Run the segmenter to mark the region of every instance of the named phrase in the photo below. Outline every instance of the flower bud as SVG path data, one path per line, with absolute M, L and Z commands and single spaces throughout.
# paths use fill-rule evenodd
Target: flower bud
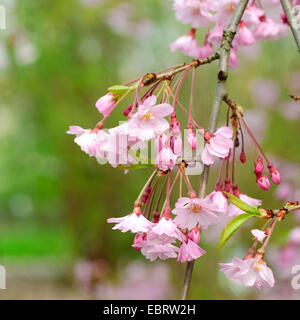
M 138 233 L 138 234 L 135 235 L 133 243 L 134 247 L 134 250 L 138 251 L 141 250 L 141 247 L 137 246 L 134 245 L 137 245 L 143 241 L 144 239 L 143 235 Z
M 281 176 L 278 170 L 272 166 L 269 169 L 269 173 L 272 181 L 273 181 L 274 184 L 279 185 L 281 182 Z
M 111 93 L 109 93 L 104 96 L 98 99 L 96 103 L 96 107 L 100 113 L 101 113 L 105 116 L 106 116 L 110 115 L 113 110 L 116 103 L 116 100 L 113 94 Z
M 246 161 L 246 155 L 244 151 L 242 151 L 240 155 L 240 160 L 242 164 L 243 162 L 243 165 Z
M 265 191 L 269 190 L 270 186 L 270 183 L 268 178 L 263 174 L 259 174 L 259 176 L 258 174 L 256 180 L 258 187 L 259 185 L 259 188 Z
M 188 142 L 193 150 L 196 149 L 197 145 L 197 138 L 195 133 L 192 128 L 188 128 L 187 139 Z
M 190 239 L 196 243 L 197 244 L 199 244 L 200 240 L 200 231 L 197 225 L 196 227 L 191 230 L 188 235 Z
M 255 166 L 255 171 L 254 171 L 256 175 L 261 174 L 263 172 L 264 166 L 263 162 L 261 157 L 259 156 L 257 159 Z
M 128 105 L 123 112 L 124 117 L 125 116 L 128 116 L 132 109 L 133 105 L 131 104 L 132 105 Z

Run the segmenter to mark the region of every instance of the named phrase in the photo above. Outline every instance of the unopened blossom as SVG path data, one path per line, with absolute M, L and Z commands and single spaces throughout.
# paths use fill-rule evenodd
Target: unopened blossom
M 271 179 L 272 180 L 274 184 L 279 185 L 281 182 L 281 176 L 278 170 L 272 166 L 269 167 L 269 172 Z
M 183 241 L 180 247 L 178 255 L 177 262 L 181 262 L 192 261 L 197 259 L 207 252 L 206 251 L 199 247 L 200 246 L 190 239 L 188 239 L 186 243 L 186 241 Z
M 113 110 L 116 103 L 116 99 L 112 93 L 109 93 L 98 99 L 96 103 L 96 107 L 100 113 L 101 113 L 105 116 L 106 116 L 110 115 Z
M 126 216 L 118 218 L 111 218 L 107 219 L 108 224 L 109 223 L 116 223 L 116 225 L 111 229 L 116 230 L 120 230 L 121 232 L 125 232 L 130 231 L 133 233 L 147 233 L 152 228 L 153 224 L 141 214 L 140 209 L 141 208 L 136 208 L 133 213 L 130 214 Z
M 185 24 L 190 24 L 193 28 L 204 27 L 208 27 L 209 23 L 213 18 L 213 16 L 210 11 L 210 1 L 204 0 L 198 1 L 200 0 L 174 0 L 173 9 L 174 9 L 176 18 L 180 21 Z
M 187 198 L 183 197 L 178 200 L 175 205 L 175 209 L 172 210 L 172 213 L 176 215 L 174 221 L 179 227 L 183 228 L 192 229 L 199 224 L 204 230 L 210 225 L 218 222 L 219 208 L 208 199 L 206 198 L 202 199 L 196 198 Z
M 230 150 L 232 149 L 233 145 L 232 137 L 233 133 L 232 129 L 228 127 L 221 127 L 213 134 L 211 134 L 207 137 L 205 137 L 206 143 L 205 147 L 202 153 L 202 160 L 204 164 L 209 165 L 213 164 L 215 159 L 214 158 L 215 156 L 220 158 L 222 159 L 226 158 L 229 154 Z
M 133 245 L 134 249 L 138 251 L 139 250 L 142 248 L 137 245 L 142 242 L 143 240 L 144 242 L 144 234 L 138 233 L 137 233 L 134 238 Z
M 173 135 L 170 139 L 170 145 L 172 152 L 176 155 L 180 155 L 182 152 L 182 139 L 180 135 L 175 136 Z
M 174 42 L 170 44 L 170 48 L 172 52 L 176 50 L 180 50 L 184 55 L 194 57 L 198 57 L 199 51 L 199 46 L 196 38 L 194 34 L 189 33 L 180 37 Z
M 221 268 L 220 271 L 225 273 L 228 277 L 232 279 L 233 281 L 241 283 L 246 286 L 254 286 L 259 288 L 265 285 L 270 287 L 274 286 L 275 282 L 272 270 L 270 269 L 262 259 L 258 258 L 245 259 L 243 260 L 236 258 L 234 258 L 231 263 L 220 263 Z
M 262 243 L 266 236 L 266 233 L 265 232 L 258 229 L 254 229 L 252 230 L 251 231 L 252 235 L 261 243 Z
M 132 137 L 135 137 L 143 141 L 147 141 L 155 137 L 155 135 L 160 134 L 169 129 L 169 125 L 168 121 L 164 118 L 172 113 L 173 109 L 170 105 L 166 103 L 155 105 L 157 98 L 153 95 L 152 95 L 139 105 L 137 111 L 128 122 L 124 125 L 124 129 L 125 133 Z
M 258 185 L 260 189 L 265 191 L 269 190 L 270 186 L 270 183 L 267 177 L 263 174 L 258 174 L 256 178 L 257 185 Z
M 197 244 L 199 244 L 200 240 L 200 228 L 199 230 L 198 226 L 197 226 L 191 230 L 188 234 L 188 238 L 195 242 Z
M 189 144 L 193 150 L 196 149 L 197 145 L 197 137 L 195 133 L 192 128 L 188 128 L 187 131 L 187 140 Z
M 158 152 L 157 158 L 155 163 L 157 167 L 158 168 L 163 171 L 172 170 L 176 164 L 177 156 L 176 156 L 171 148 L 171 143 L 170 136 L 165 134 L 156 137 L 155 144 L 156 152 Z
M 259 156 L 256 161 L 255 166 L 255 173 L 257 174 L 261 174 L 263 172 L 264 166 L 262 158 Z

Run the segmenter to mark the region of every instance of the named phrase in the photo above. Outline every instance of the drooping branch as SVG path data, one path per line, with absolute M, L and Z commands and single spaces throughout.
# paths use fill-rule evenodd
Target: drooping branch
M 221 45 L 217 52 L 219 56 L 219 66 L 218 71 L 217 82 L 214 97 L 208 130 L 210 132 L 214 132 L 216 129 L 220 108 L 224 97 L 226 94 L 226 83 L 228 76 L 228 63 L 229 59 L 230 51 L 232 47 L 232 42 L 238 30 L 238 26 L 242 18 L 244 12 L 248 4 L 249 0 L 240 0 L 232 16 L 229 25 L 225 29 L 223 33 L 223 37 Z M 194 260 L 190 262 L 187 262 L 182 290 L 181 295 L 181 300 L 186 300 L 187 298 L 190 286 L 192 274 L 194 264 Z M 202 174 L 201 179 L 199 190 L 199 197 L 202 198 L 205 196 L 206 192 L 209 173 L 209 167 L 205 166 Z
M 291 3 L 290 0 L 280 0 L 281 4 L 291 29 L 296 43 L 299 51 L 300 51 L 300 23 L 296 21 L 295 17 L 295 13 L 293 12 L 293 8 Z

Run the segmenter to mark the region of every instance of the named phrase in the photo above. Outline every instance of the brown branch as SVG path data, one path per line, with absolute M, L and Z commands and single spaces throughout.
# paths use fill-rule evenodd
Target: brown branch
M 220 47 L 217 52 L 219 56 L 219 65 L 217 81 L 209 124 L 208 131 L 213 132 L 216 130 L 217 122 L 220 109 L 223 99 L 226 94 L 226 83 L 228 75 L 228 63 L 231 47 L 232 49 L 232 42 L 238 29 L 238 25 L 248 4 L 249 0 L 240 0 L 234 12 L 230 22 L 226 28 L 223 33 L 223 39 Z M 181 295 L 181 300 L 186 300 L 188 295 L 192 274 L 194 263 L 193 261 L 187 263 Z M 202 174 L 201 181 L 199 189 L 199 197 L 202 198 L 205 196 L 206 192 L 209 173 L 209 166 L 205 166 L 204 170 Z
M 290 0 L 280 0 L 282 7 L 288 21 L 296 43 L 299 51 L 300 51 L 300 24 L 295 18 L 295 13 L 291 3 Z

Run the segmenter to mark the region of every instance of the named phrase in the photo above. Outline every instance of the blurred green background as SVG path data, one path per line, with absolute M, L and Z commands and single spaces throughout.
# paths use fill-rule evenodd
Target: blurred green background
M 79 125 L 91 129 L 101 118 L 94 104 L 109 86 L 126 82 L 143 74 L 189 60 L 178 52 L 170 54 L 169 45 L 179 36 L 188 31 L 188 27 L 177 22 L 172 11 L 172 1 L 156 0 L 107 1 L 93 0 L 0 0 L 6 9 L 6 29 L 0 31 L 0 262 L 7 270 L 7 290 L 0 290 L 1 299 L 22 298 L 50 298 L 65 299 L 109 297 L 109 286 L 114 287 L 124 280 L 123 270 L 137 261 L 147 269 L 151 263 L 131 248 L 132 235 L 113 231 L 106 221 L 108 217 L 122 216 L 130 212 L 134 200 L 149 174 L 147 170 L 138 170 L 125 175 L 122 170 L 100 165 L 81 151 L 66 132 L 69 125 Z M 240 67 L 231 72 L 228 83 L 228 89 L 232 97 L 241 103 L 252 120 L 249 126 L 253 125 L 266 152 L 276 158 L 297 165 L 300 159 L 299 138 L 300 132 L 298 107 L 289 105 L 288 93 L 300 94 L 300 60 L 290 32 L 280 41 L 264 42 L 254 48 L 245 48 L 239 55 Z M 196 262 L 191 293 L 193 299 L 213 299 L 260 298 L 255 290 L 233 286 L 218 271 L 218 262 L 227 262 L 235 255 L 241 257 L 250 245 L 250 234 L 247 227 L 220 254 L 216 249 L 216 240 L 206 240 L 203 233 L 201 245 L 208 253 Z M 215 86 L 216 68 L 215 64 L 197 69 L 197 86 L 195 116 L 203 126 L 207 126 Z M 264 194 L 256 186 L 251 164 L 238 168 L 238 179 L 241 191 L 253 197 L 263 199 L 265 207 L 276 207 L 283 203 L 275 197 L 274 188 Z M 162 298 L 177 298 L 185 266 L 172 261 L 163 262 L 170 287 Z M 284 244 L 289 228 L 298 221 L 288 218 L 276 232 L 273 241 L 278 247 Z M 123 119 L 121 107 L 106 124 L 113 126 Z M 184 88 L 181 98 L 182 102 L 188 102 L 188 89 Z M 216 173 L 213 171 L 209 191 L 213 190 Z M 226 110 L 224 105 L 219 123 L 224 123 Z M 192 181 L 196 185 L 200 177 L 193 177 Z M 98 286 L 100 294 L 96 294 L 94 289 Z

